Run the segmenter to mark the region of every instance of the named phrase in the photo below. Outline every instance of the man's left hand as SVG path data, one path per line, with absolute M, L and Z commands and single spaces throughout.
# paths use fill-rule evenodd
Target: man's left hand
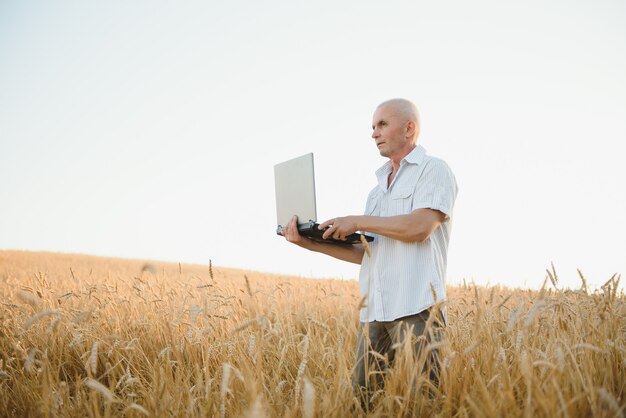
M 346 240 L 346 237 L 356 232 L 358 229 L 355 216 L 349 216 L 343 217 L 334 218 L 323 223 L 319 227 L 320 230 L 322 230 L 328 227 L 328 228 L 324 233 L 322 237 L 325 239 L 329 237 L 336 239 L 342 240 Z

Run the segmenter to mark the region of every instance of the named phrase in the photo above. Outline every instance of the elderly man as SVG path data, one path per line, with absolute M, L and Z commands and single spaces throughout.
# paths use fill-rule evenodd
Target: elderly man
M 445 282 L 447 251 L 450 237 L 452 212 L 458 189 L 454 176 L 445 161 L 427 155 L 425 149 L 417 144 L 420 128 L 418 111 L 413 103 L 404 99 L 392 99 L 379 105 L 373 115 L 372 136 L 379 151 L 388 161 L 376 171 L 377 184 L 369 194 L 364 215 L 333 218 L 321 224 L 319 228 L 327 228 L 323 236 L 343 239 L 356 231 L 366 232 L 374 237 L 368 256 L 362 245 L 340 245 L 309 240 L 298 233 L 296 216 L 291 221 L 283 233 L 287 240 L 304 248 L 361 265 L 359 278 L 361 297 L 367 296 L 367 305 L 360 310 L 361 330 L 359 334 L 355 372 L 355 382 L 362 395 L 367 395 L 381 382 L 380 373 L 376 373 L 376 367 L 384 368 L 379 356 L 371 355 L 372 349 L 393 363 L 396 344 L 404 340 L 409 330 L 418 338 L 414 348 L 419 356 L 430 336 L 439 334 L 425 331 L 429 316 L 435 329 L 445 321 L 445 311 L 439 308 L 446 295 Z M 428 351 L 426 368 L 434 385 L 438 383 L 439 362 L 436 349 Z M 372 374 L 375 378 L 372 386 L 369 382 Z

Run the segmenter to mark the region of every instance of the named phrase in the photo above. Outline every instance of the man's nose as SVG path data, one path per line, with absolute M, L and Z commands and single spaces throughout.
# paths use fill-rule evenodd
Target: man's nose
M 371 136 L 372 138 L 376 139 L 379 135 L 376 129 L 374 129 Z

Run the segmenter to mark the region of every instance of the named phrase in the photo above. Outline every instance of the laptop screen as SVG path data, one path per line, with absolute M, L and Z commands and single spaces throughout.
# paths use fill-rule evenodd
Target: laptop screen
M 316 208 L 313 153 L 309 153 L 302 156 L 274 165 L 277 224 L 279 226 L 286 226 L 294 215 L 297 215 L 300 225 L 311 220 L 316 222 Z

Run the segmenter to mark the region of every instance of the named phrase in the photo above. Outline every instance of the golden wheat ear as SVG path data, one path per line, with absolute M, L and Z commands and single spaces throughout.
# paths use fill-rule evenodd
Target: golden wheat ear
M 363 234 L 360 235 L 360 240 L 368 257 L 371 257 L 372 253 L 368 242 Z

